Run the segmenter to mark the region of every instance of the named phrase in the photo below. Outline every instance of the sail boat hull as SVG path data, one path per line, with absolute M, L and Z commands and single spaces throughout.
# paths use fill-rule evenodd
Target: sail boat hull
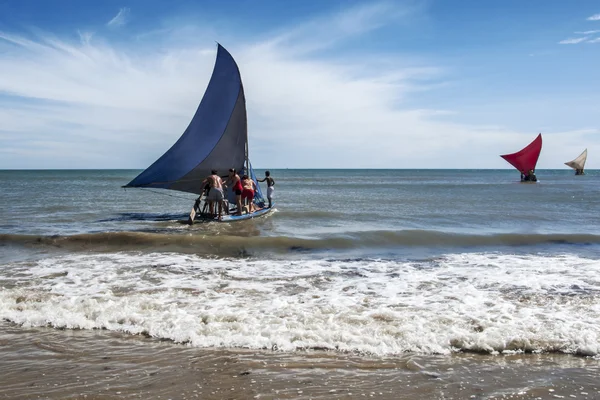
M 204 216 L 200 215 L 196 217 L 193 222 L 217 222 L 226 223 L 235 222 L 252 219 L 270 214 L 275 209 L 272 207 L 270 208 L 264 208 L 251 213 L 244 214 L 240 215 L 230 214 L 232 215 L 223 215 L 221 221 L 214 217 Z

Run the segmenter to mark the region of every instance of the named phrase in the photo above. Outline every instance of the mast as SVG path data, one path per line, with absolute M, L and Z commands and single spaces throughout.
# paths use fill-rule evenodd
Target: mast
M 245 163 L 246 173 L 249 177 L 250 175 L 250 169 L 248 149 L 249 148 L 248 144 L 248 140 L 246 138 L 245 149 Z
M 248 127 L 246 121 L 244 134 L 245 146 L 244 151 L 245 163 L 246 175 L 251 176 L 249 159 L 249 155 L 248 132 Z M 243 96 L 244 112 L 244 117 L 247 122 L 247 112 L 245 95 Z M 241 78 L 241 73 L 240 75 L 240 92 L 243 93 L 245 92 Z M 239 74 L 239 68 L 238 71 Z

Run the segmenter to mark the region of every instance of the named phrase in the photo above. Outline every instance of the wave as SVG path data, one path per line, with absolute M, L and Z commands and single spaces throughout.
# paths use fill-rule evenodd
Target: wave
M 600 316 L 597 305 L 600 298 L 600 261 L 572 255 L 551 256 L 474 253 L 447 255 L 432 260 L 412 261 L 376 260 L 328 260 L 226 259 L 167 253 L 137 254 L 115 253 L 111 254 L 72 254 L 0 265 L 0 318 L 22 326 L 47 326 L 70 329 L 105 329 L 143 335 L 198 347 L 231 347 L 293 351 L 300 349 L 317 349 L 387 356 L 407 352 L 447 354 L 458 351 L 490 353 L 533 352 L 557 352 L 596 356 L 600 353 Z
M 472 248 L 502 246 L 526 246 L 552 244 L 579 245 L 587 245 L 600 244 L 600 235 L 588 234 L 530 234 L 510 233 L 477 235 L 421 230 L 403 230 L 399 231 L 373 231 L 351 232 L 319 238 L 302 238 L 287 236 L 236 236 L 232 235 L 191 233 L 111 232 L 91 233 L 66 236 L 40 236 L 32 235 L 0 234 L 0 245 L 46 246 L 76 250 L 116 251 L 139 250 L 164 251 L 231 256 L 256 252 L 266 252 L 279 253 L 330 250 L 374 249 L 412 247 Z

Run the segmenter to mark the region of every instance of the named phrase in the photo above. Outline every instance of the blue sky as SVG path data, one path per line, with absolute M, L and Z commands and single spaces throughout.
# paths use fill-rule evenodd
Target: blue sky
M 543 132 L 544 146 L 537 168 L 558 168 L 588 147 L 588 168 L 600 168 L 600 74 L 600 4 L 597 0 L 461 1 L 436 0 L 388 1 L 192 1 L 188 0 L 158 1 L 0 0 L 0 168 L 145 168 L 171 146 L 186 128 L 210 78 L 218 41 L 230 51 L 240 67 L 247 97 L 251 158 L 255 166 L 270 168 L 509 168 L 498 155 L 517 151 Z

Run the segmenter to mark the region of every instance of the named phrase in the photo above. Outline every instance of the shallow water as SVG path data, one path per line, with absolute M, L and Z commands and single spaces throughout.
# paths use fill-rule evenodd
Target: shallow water
M 487 356 L 471 354 L 431 355 L 408 354 L 392 357 L 369 357 L 337 352 L 311 351 L 294 352 L 202 349 L 163 342 L 138 336 L 124 336 L 110 331 L 60 330 L 41 328 L 26 329 L 1 323 L 0 348 L 2 385 L 0 389 L 0 398 L 111 399 L 141 398 L 148 399 L 332 399 L 365 398 L 388 399 L 547 399 L 563 398 L 595 399 L 600 397 L 599 362 L 593 359 L 557 354 Z

